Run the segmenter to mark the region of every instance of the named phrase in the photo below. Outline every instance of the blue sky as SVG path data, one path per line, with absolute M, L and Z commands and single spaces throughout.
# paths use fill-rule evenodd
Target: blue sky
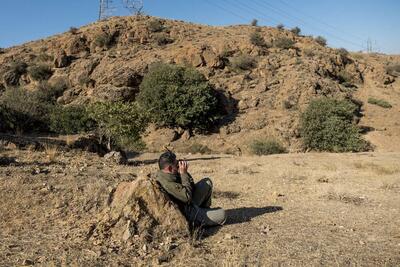
M 328 45 L 335 47 L 343 47 L 352 51 L 366 50 L 368 38 L 373 50 L 390 54 L 400 54 L 400 0 L 271 0 L 143 0 L 145 13 L 150 15 L 212 25 L 247 24 L 254 18 L 258 19 L 260 25 L 274 26 L 281 23 L 290 28 L 296 26 L 301 28 L 303 34 L 312 35 L 320 35 L 328 39 Z M 67 31 L 71 26 L 78 27 L 96 21 L 98 17 L 99 0 L 2 0 L 0 10 L 0 47 L 7 47 Z M 115 7 L 114 15 L 127 15 L 128 11 L 122 8 L 122 0 L 112 0 Z

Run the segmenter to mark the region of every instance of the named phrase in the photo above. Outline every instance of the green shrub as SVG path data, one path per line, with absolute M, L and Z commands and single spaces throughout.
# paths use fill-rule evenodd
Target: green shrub
M 299 27 L 295 27 L 290 30 L 290 31 L 296 35 L 299 35 L 301 31 L 301 29 Z
M 320 36 L 317 36 L 315 39 L 315 40 L 318 44 L 322 46 L 326 46 L 327 45 L 327 41 L 324 37 Z
M 78 33 L 79 29 L 75 27 L 70 27 L 69 32 L 74 35 Z
M 19 61 L 15 61 L 10 64 L 9 71 L 13 72 L 17 74 L 22 75 L 26 73 L 27 71 L 28 66 L 25 62 Z
M 274 43 L 274 46 L 278 48 L 285 49 L 293 48 L 295 43 L 292 39 L 285 37 L 279 37 L 281 38 L 277 38 Z
M 279 24 L 275 27 L 279 30 L 283 30 L 284 29 L 284 25 L 280 23 L 281 24 Z
M 264 140 L 257 140 L 253 141 L 250 145 L 250 150 L 252 154 L 259 155 L 264 155 L 277 154 L 286 153 L 286 149 L 278 142 L 275 140 L 271 139 L 268 139 Z
M 154 39 L 159 46 L 161 46 L 172 43 L 174 41 L 165 33 L 157 33 L 154 35 Z
M 400 76 L 400 64 L 393 64 L 386 66 L 385 69 L 388 74 L 393 76 L 396 77 Z
M 33 92 L 35 99 L 39 102 L 53 104 L 57 103 L 56 102 L 57 98 L 61 96 L 65 90 L 67 85 L 65 84 L 54 83 L 53 85 L 50 84 L 46 81 L 41 81 L 36 89 L 37 90 Z
M 212 123 L 218 119 L 219 115 L 218 101 L 215 90 L 211 86 L 204 76 L 195 69 L 182 67 L 174 65 L 158 63 L 152 66 L 149 71 L 145 76 L 140 86 L 140 91 L 137 98 L 141 107 L 149 112 L 151 120 L 159 125 L 173 128 L 180 127 L 184 129 L 205 130 L 209 128 Z
M 250 34 L 250 40 L 251 44 L 255 45 L 256 46 L 265 47 L 266 45 L 266 43 L 264 39 L 259 32 L 254 32 Z
M 6 90 L 3 94 L 1 98 L 1 103 L 10 113 L 12 115 L 8 123 L 13 131 L 32 132 L 47 131 L 48 129 L 49 114 L 52 107 L 52 104 L 42 101 L 36 92 L 30 92 L 22 88 L 10 88 Z
M 258 20 L 257 19 L 253 19 L 251 22 L 251 26 L 258 26 Z
M 28 65 L 24 62 L 20 61 L 16 61 L 12 63 L 11 63 L 7 71 L 3 74 L 3 78 L 5 85 L 10 86 L 18 86 L 19 84 L 19 80 L 21 76 L 22 75 L 26 73 Z
M 315 53 L 313 49 L 309 48 L 305 48 L 303 51 L 304 55 L 308 57 L 314 57 L 315 55 Z
M 46 62 L 51 61 L 55 58 L 51 55 L 49 55 L 45 53 L 40 53 L 36 58 L 37 61 L 42 62 Z
M 128 139 L 135 141 L 140 140 L 140 134 L 147 128 L 147 120 L 143 113 L 139 111 L 138 107 L 136 103 L 126 103 L 118 102 L 100 103 L 101 102 L 90 105 L 88 109 L 89 117 L 95 121 L 97 125 L 97 128 L 100 138 L 106 137 L 108 141 L 108 149 L 111 149 L 111 145 L 120 146 Z
M 94 129 L 96 123 L 90 117 L 85 107 L 81 106 L 68 106 L 64 107 L 60 106 L 57 106 L 52 109 L 50 116 L 50 130 L 56 133 L 63 134 L 75 134 L 83 132 L 87 132 Z
M 109 48 L 113 41 L 113 36 L 107 33 L 103 32 L 95 36 L 94 43 L 94 44 L 96 47 Z
M 164 30 L 164 27 L 160 20 L 156 19 L 153 19 L 148 22 L 147 27 L 150 32 L 160 32 Z
M 186 153 L 199 154 L 208 154 L 212 153 L 212 151 L 208 146 L 197 143 L 193 143 L 192 145 L 188 147 L 185 151 Z
M 341 55 L 343 57 L 347 57 L 349 54 L 349 52 L 344 48 L 340 48 L 337 50 L 340 56 Z
M 53 72 L 50 66 L 45 64 L 37 64 L 39 65 L 34 65 L 29 67 L 28 70 L 28 72 L 32 79 L 36 81 L 42 81 L 47 80 L 52 76 Z
M 232 59 L 231 64 L 231 65 L 234 69 L 241 70 L 250 70 L 256 67 L 257 67 L 257 63 L 255 59 L 251 56 L 246 54 L 242 54 Z
M 337 78 L 338 79 L 340 83 L 348 84 L 352 84 L 353 82 L 353 77 L 350 73 L 345 70 L 342 70 L 338 73 Z
M 358 107 L 348 100 L 340 100 L 329 98 L 319 98 L 312 101 L 302 115 L 300 123 L 301 127 L 300 131 L 302 136 L 305 148 L 320 151 L 342 152 L 351 151 L 355 152 L 368 150 L 369 146 L 368 144 L 361 136 L 358 127 L 352 123 Z
M 13 130 L 13 127 L 15 122 L 12 112 L 5 106 L 1 104 L 0 105 L 0 132 L 8 132 Z
M 392 105 L 388 102 L 382 99 L 370 98 L 368 98 L 368 103 L 372 104 L 377 105 L 384 108 L 392 108 Z

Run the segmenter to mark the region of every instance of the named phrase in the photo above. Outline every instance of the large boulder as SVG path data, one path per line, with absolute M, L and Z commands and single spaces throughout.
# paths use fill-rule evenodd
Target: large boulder
M 89 240 L 92 240 L 94 244 L 103 245 L 111 244 L 120 247 L 124 246 L 142 248 L 144 244 L 150 249 L 158 244 L 168 244 L 172 241 L 176 242 L 185 238 L 189 235 L 189 229 L 187 221 L 175 204 L 170 199 L 167 194 L 162 191 L 155 180 L 145 176 L 131 182 L 121 182 L 115 189 L 111 191 L 107 207 L 99 217 L 98 221 L 90 231 Z

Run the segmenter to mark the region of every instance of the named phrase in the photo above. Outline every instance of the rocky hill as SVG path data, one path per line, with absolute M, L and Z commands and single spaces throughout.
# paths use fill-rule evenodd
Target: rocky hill
M 298 129 L 300 113 L 314 97 L 323 96 L 348 98 L 362 105 L 363 117 L 360 124 L 370 131 L 367 137 L 378 149 L 385 150 L 397 149 L 393 144 L 393 140 L 400 140 L 400 124 L 398 117 L 400 110 L 400 84 L 396 77 L 397 73 L 388 74 L 386 66 L 400 63 L 400 57 L 372 54 L 349 53 L 343 49 L 332 49 L 312 37 L 301 36 L 284 29 L 243 25 L 216 27 L 194 24 L 178 21 L 142 16 L 138 17 L 114 17 L 108 20 L 94 23 L 78 29 L 72 28 L 68 32 L 3 50 L 0 56 L 0 90 L 21 85 L 33 91 L 39 84 L 29 73 L 12 72 L 12 63 L 23 62 L 29 66 L 45 64 L 51 66 L 48 84 L 65 84 L 67 88 L 57 102 L 63 105 L 84 104 L 95 101 L 134 100 L 140 84 L 150 65 L 156 62 L 163 62 L 191 66 L 203 73 L 220 94 L 226 113 L 223 123 L 216 133 L 192 136 L 182 132 L 179 139 L 174 141 L 174 130 L 149 127 L 144 139 L 149 150 L 157 151 L 169 143 L 179 151 L 193 144 L 203 144 L 215 152 L 241 153 L 247 151 L 249 142 L 259 138 L 272 137 L 282 142 L 291 152 L 302 149 Z M 392 108 L 388 110 L 366 103 L 371 96 L 390 100 Z M 250 37 L 253 33 L 265 39 L 263 43 L 252 42 Z

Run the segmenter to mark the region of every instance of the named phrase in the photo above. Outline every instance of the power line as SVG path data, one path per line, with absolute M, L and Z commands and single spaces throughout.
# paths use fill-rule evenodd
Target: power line
M 313 28 L 318 31 L 324 33 L 329 36 L 333 38 L 352 45 L 355 46 L 365 49 L 366 48 L 362 45 L 346 39 L 331 33 L 323 29 L 319 28 L 314 25 L 309 23 L 298 17 L 292 15 L 286 12 L 267 3 L 263 2 L 259 2 L 256 0 L 252 0 L 265 8 L 269 9 L 297 23 L 300 22 L 300 24 L 307 25 L 311 28 Z
M 248 13 L 250 9 L 250 13 L 257 14 L 256 16 L 259 16 L 267 21 L 274 21 L 275 23 L 279 23 L 278 21 L 270 16 L 267 17 L 265 13 L 263 13 L 256 9 L 252 8 L 252 7 L 245 4 L 241 2 L 237 2 L 233 1 L 228 3 L 234 5 L 242 11 L 244 10 L 242 9 L 247 9 L 247 11 Z
M 246 18 L 242 16 L 241 15 L 231 11 L 232 10 L 229 10 L 219 5 L 214 2 L 208 1 L 210 0 L 205 0 L 205 2 L 212 6 L 214 6 L 232 15 L 242 19 L 246 21 L 249 19 L 247 18 Z
M 280 0 L 283 4 L 296 11 L 297 12 L 302 13 L 307 17 L 330 28 L 337 31 L 341 32 L 349 36 L 351 36 L 359 40 L 364 42 L 365 40 L 365 38 L 360 37 L 352 33 L 347 32 L 335 26 L 333 26 L 315 17 L 310 15 L 307 13 L 303 12 L 297 8 L 294 7 L 289 4 L 285 1 L 284 0 Z

